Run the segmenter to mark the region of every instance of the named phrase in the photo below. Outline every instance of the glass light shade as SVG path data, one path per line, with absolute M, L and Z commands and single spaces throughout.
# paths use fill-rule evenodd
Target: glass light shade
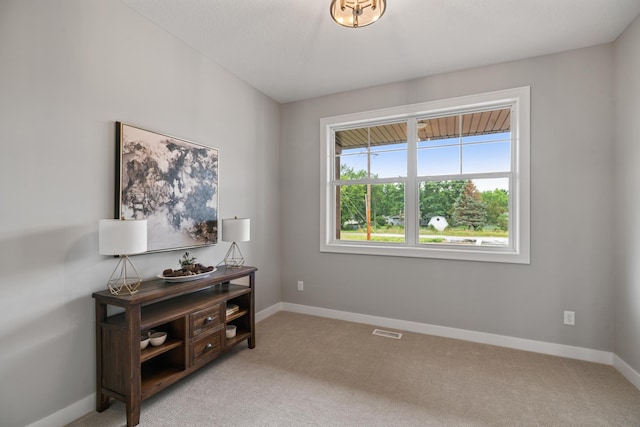
M 250 218 L 230 218 L 228 219 L 222 219 L 222 240 L 226 242 L 235 242 L 250 241 Z
M 335 22 L 343 26 L 352 28 L 363 27 L 371 24 L 377 21 L 384 13 L 386 9 L 386 0 L 332 0 L 330 6 L 330 13 Z
M 126 220 L 113 219 L 109 220 L 99 220 L 99 253 L 102 255 L 125 255 L 141 253 L 147 251 L 147 220 Z

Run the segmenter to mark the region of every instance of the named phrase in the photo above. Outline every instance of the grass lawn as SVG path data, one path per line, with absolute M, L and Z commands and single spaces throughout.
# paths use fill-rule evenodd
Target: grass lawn
M 442 243 L 446 241 L 446 236 L 465 237 L 472 239 L 493 237 L 498 238 L 508 238 L 508 232 L 500 230 L 470 230 L 463 228 L 448 228 L 443 232 L 439 232 L 429 228 L 420 228 L 420 243 Z M 371 233 L 371 241 L 400 243 L 404 242 L 404 228 L 400 227 L 384 227 L 380 228 L 372 228 Z M 367 239 L 366 229 L 358 230 L 345 230 L 341 231 L 341 240 L 366 241 Z

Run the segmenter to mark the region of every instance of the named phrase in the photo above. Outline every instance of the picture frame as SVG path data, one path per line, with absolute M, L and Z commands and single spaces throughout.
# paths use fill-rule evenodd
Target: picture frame
M 115 218 L 130 219 L 148 219 L 148 253 L 192 248 L 218 244 L 218 219 L 219 205 L 218 188 L 219 154 L 217 149 L 175 137 L 151 131 L 120 122 L 116 122 Z

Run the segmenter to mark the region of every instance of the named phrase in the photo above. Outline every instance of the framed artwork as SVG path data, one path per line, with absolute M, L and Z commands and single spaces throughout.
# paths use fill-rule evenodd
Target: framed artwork
M 154 252 L 197 247 L 216 244 L 218 239 L 218 150 L 181 139 L 143 129 L 116 121 L 116 172 L 115 217 L 127 219 L 148 219 L 148 252 Z

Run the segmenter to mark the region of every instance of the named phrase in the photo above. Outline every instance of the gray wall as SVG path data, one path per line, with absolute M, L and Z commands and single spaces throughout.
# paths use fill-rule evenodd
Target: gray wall
M 564 53 L 458 72 L 287 104 L 282 109 L 282 136 L 283 300 L 288 302 L 320 307 L 608 351 L 613 351 L 613 203 L 613 103 L 612 99 L 613 45 L 604 45 Z M 531 265 L 525 265 L 319 253 L 320 191 L 320 118 L 335 115 L 453 97 L 527 85 L 531 85 Z M 576 311 L 576 327 L 563 326 L 563 309 Z M 305 280 L 304 292 L 296 291 L 297 280 Z
M 616 316 L 615 329 L 615 353 L 636 371 L 640 372 L 640 202 L 639 192 L 640 174 L 640 20 L 639 17 L 615 43 L 615 87 L 616 91 L 615 128 L 617 132 L 615 153 L 616 167 L 617 220 L 618 228 L 616 243 L 616 286 L 615 312 Z
M 280 301 L 279 164 L 279 105 L 175 39 L 119 2 L 99 0 L 1 0 L 0 7 L 0 243 L 0 423 L 3 427 L 22 426 L 43 418 L 85 398 L 95 391 L 93 291 L 106 289 L 106 281 L 115 266 L 115 260 L 97 254 L 97 220 L 113 216 L 115 139 L 113 123 L 117 120 L 220 148 L 220 217 L 245 216 L 252 218 L 252 241 L 240 244 L 249 264 L 257 266 L 257 307 L 259 311 Z M 143 276 L 152 277 L 165 268 L 177 265 L 179 251 L 133 257 Z M 193 251 L 201 263 L 218 264 L 230 244 L 222 242 L 219 246 Z
M 97 220 L 113 215 L 114 121 L 119 120 L 221 149 L 220 216 L 249 216 L 252 220 L 252 240 L 241 246 L 250 264 L 258 266 L 257 309 L 261 310 L 283 301 L 609 351 L 613 351 L 640 372 L 640 269 L 640 228 L 636 220 L 636 194 L 639 122 L 640 28 L 638 21 L 614 44 L 415 80 L 279 106 L 115 0 L 1 0 L 0 5 L 0 124 L 3 130 L 0 157 L 0 291 L 0 426 L 21 426 L 39 420 L 92 395 L 95 384 L 93 291 L 104 289 L 115 260 L 97 255 Z M 519 265 L 319 253 L 319 121 L 321 117 L 522 86 L 531 85 L 532 111 L 531 156 L 532 245 L 531 265 Z M 180 253 L 172 252 L 134 257 L 146 278 L 175 263 Z M 228 247 L 224 244 L 195 251 L 200 260 L 217 264 Z M 562 326 L 562 310 L 576 310 L 577 326 Z M 296 291 L 296 280 L 305 280 L 305 292 Z M 612 238 L 614 217 L 620 225 L 616 239 Z M 618 138 L 614 168 L 614 135 Z

